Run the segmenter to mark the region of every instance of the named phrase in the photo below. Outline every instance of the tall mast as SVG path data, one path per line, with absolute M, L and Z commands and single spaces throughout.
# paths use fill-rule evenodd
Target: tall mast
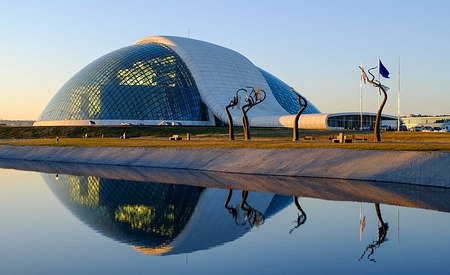
M 398 114 L 397 112 L 398 116 L 398 124 L 397 131 L 400 131 L 400 57 L 399 55 L 398 62 L 398 88 L 397 86 L 398 90 Z
M 378 57 L 378 80 L 380 83 L 381 85 L 380 69 L 380 57 Z M 380 103 L 380 98 L 381 92 L 379 88 L 378 89 L 377 105 L 376 111 L 377 110 L 378 110 Z
M 363 123 L 363 119 L 362 110 L 363 108 L 362 106 L 363 102 L 362 104 L 363 97 L 362 99 L 363 82 L 363 77 L 361 74 L 360 79 L 360 125 L 359 130 L 362 130 Z M 363 69 L 363 62 L 361 58 L 361 62 L 360 64 Z

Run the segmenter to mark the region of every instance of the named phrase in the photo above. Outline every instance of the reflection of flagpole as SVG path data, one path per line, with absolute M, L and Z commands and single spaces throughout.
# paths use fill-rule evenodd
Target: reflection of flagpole
M 397 131 L 400 131 L 400 57 L 399 55 L 398 64 L 398 88 L 397 86 L 398 90 L 398 116 Z
M 397 214 L 398 230 L 398 239 L 397 237 L 398 243 L 398 248 L 400 245 L 400 210 L 398 206 L 397 210 Z
M 362 239 L 362 233 L 361 229 L 362 217 L 362 203 L 360 203 L 360 231 L 359 229 L 360 237 L 360 242 Z
M 360 237 L 360 242 L 362 239 L 362 237 L 365 226 L 366 225 L 365 216 L 362 215 L 362 203 L 360 203 L 360 225 L 359 229 Z

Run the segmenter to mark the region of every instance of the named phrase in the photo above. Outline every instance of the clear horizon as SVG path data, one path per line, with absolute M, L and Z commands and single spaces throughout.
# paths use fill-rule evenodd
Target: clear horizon
M 256 65 L 270 72 L 302 93 L 323 112 L 340 112 L 359 111 L 359 85 L 360 73 L 358 67 L 362 61 L 365 68 L 376 66 L 379 57 L 390 72 L 391 79 L 383 80 L 383 84 L 390 87 L 388 103 L 383 113 L 397 115 L 397 87 L 398 59 L 401 58 L 401 115 L 416 114 L 441 115 L 450 113 L 450 92 L 445 82 L 450 62 L 450 20 L 448 16 L 450 2 L 437 0 L 432 2 L 391 1 L 363 2 L 350 0 L 343 3 L 326 1 L 244 1 L 211 2 L 207 1 L 131 1 L 126 3 L 115 1 L 90 1 L 84 0 L 75 2 L 47 1 L 0 1 L 0 28 L 3 41 L 0 48 L 0 119 L 13 120 L 35 120 L 46 105 L 64 83 L 80 70 L 94 60 L 116 49 L 130 45 L 143 37 L 157 35 L 169 35 L 190 37 L 227 47 L 244 55 Z M 363 112 L 375 112 L 377 107 L 377 91 L 366 84 L 363 93 Z

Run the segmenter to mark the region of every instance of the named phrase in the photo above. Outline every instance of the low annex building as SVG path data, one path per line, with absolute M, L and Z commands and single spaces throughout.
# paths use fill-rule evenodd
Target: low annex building
M 244 56 L 232 50 L 206 42 L 188 38 L 169 36 L 154 36 L 142 39 L 133 45 L 122 48 L 105 55 L 94 61 L 77 73 L 58 91 L 45 108 L 34 125 L 38 126 L 73 125 L 121 125 L 125 124 L 146 125 L 187 125 L 210 126 L 228 124 L 225 108 L 239 88 L 258 87 L 265 91 L 266 99 L 251 110 L 248 115 L 251 126 L 268 127 L 292 127 L 294 115 L 298 110 L 297 96 L 290 86 L 268 72 L 256 66 Z M 322 114 L 310 101 L 300 120 L 299 127 L 307 129 L 326 129 L 335 128 L 333 114 Z M 231 110 L 235 125 L 241 125 L 243 116 L 239 107 Z M 240 98 L 240 102 L 244 102 L 245 98 Z

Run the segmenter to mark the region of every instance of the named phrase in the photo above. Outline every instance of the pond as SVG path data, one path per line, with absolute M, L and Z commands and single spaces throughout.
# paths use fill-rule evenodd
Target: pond
M 308 178 L 274 177 L 178 170 L 101 166 L 67 165 L 51 163 L 16 162 L 0 162 L 0 258 L 0 274 L 7 274 L 111 274 L 136 273 L 175 274 L 267 274 L 308 273 L 446 273 L 450 267 L 447 254 L 450 249 L 450 189 L 400 184 Z

